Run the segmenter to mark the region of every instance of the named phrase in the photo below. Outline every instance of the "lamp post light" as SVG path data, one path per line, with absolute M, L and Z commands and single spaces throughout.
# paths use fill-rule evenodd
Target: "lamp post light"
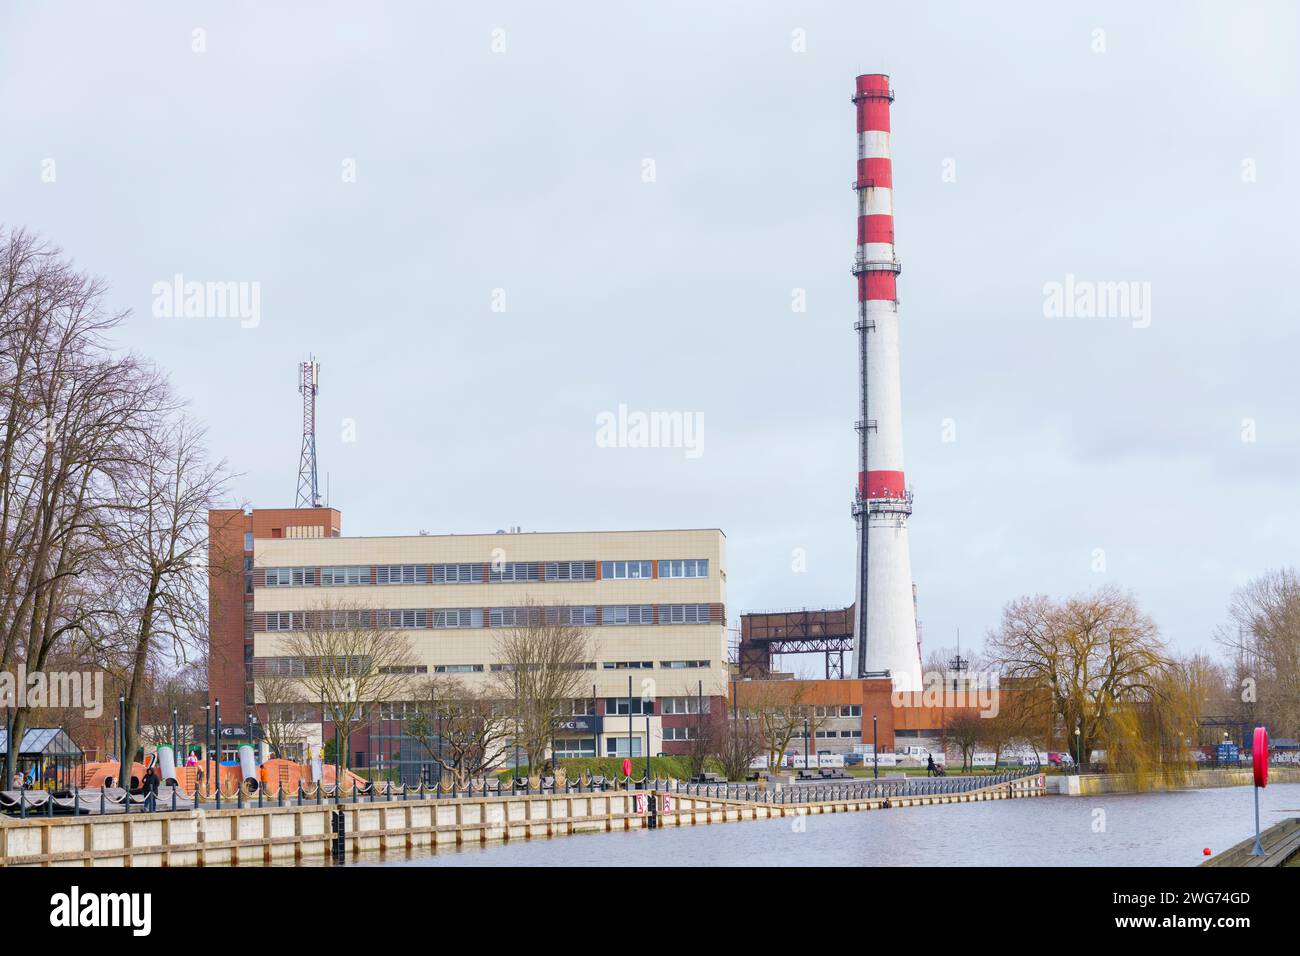
M 1081 721 L 1075 728 L 1076 742 L 1076 775 L 1081 775 L 1083 767 L 1083 758 L 1081 738 Z

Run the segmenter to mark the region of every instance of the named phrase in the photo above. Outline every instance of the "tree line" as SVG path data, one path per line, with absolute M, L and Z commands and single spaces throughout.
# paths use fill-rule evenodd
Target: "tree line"
M 104 283 L 76 269 L 59 249 L 23 230 L 0 228 L 0 669 L 7 673 L 102 671 L 110 676 L 107 687 L 126 697 L 127 754 L 139 746 L 138 719 L 153 678 L 187 660 L 206 642 L 206 515 L 224 490 L 225 466 L 208 458 L 201 429 L 161 371 L 146 358 L 114 348 L 111 336 L 126 316 L 108 309 Z M 15 693 L 6 701 L 11 741 L 20 741 L 38 708 Z M 4 781 L 12 775 L 17 746 L 9 746 Z M 117 697 L 103 705 L 115 711 Z

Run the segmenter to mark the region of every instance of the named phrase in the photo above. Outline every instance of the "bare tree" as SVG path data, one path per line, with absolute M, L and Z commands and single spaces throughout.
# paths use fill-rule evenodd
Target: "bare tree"
M 224 485 L 224 466 L 207 462 L 201 431 L 180 416 L 157 424 L 152 432 L 138 436 L 132 447 L 134 460 L 118 479 L 117 488 L 125 504 L 103 533 L 103 544 L 110 550 L 123 637 L 129 653 L 129 677 L 126 683 L 127 750 L 122 757 L 121 779 L 127 778 L 129 755 L 136 751 L 136 727 L 149 661 L 162 647 L 182 658 L 206 626 L 206 563 L 208 510 L 215 505 Z
M 764 752 L 765 744 L 759 729 L 759 722 L 752 714 L 744 713 L 734 717 L 724 714 L 710 715 L 714 730 L 712 737 L 715 742 L 714 756 L 729 781 L 744 781 L 748 776 L 752 765 Z
M 582 696 L 587 671 L 595 657 L 595 648 L 586 628 L 572 623 L 568 607 L 543 607 L 530 603 L 516 610 L 518 623 L 502 633 L 496 643 L 495 658 L 503 667 L 493 675 L 492 693 L 512 709 L 517 728 L 516 740 L 527 756 L 534 773 L 543 765 L 546 752 L 554 740 L 559 723 L 567 717 L 572 701 Z
M 286 757 L 299 750 L 308 737 L 308 726 L 312 721 L 303 717 L 315 705 L 305 698 L 302 686 L 298 680 L 281 674 L 262 675 L 256 682 L 257 695 L 265 706 L 266 714 L 261 725 L 265 741 L 275 756 Z
M 399 629 L 391 629 L 372 615 L 378 613 L 341 604 L 327 604 L 306 613 L 302 628 L 282 633 L 279 656 L 260 662 L 266 673 L 296 677 L 307 700 L 320 703 L 326 717 L 339 731 L 343 767 L 349 767 L 349 742 L 353 727 L 363 719 L 369 705 L 384 701 L 409 700 L 412 695 L 414 658 L 408 637 Z
M 1217 633 L 1218 642 L 1233 655 L 1232 665 L 1236 692 L 1231 703 L 1233 715 L 1255 721 L 1266 714 L 1276 734 L 1300 737 L 1300 576 L 1293 568 L 1269 571 L 1234 593 L 1229 609 L 1230 624 Z
M 100 617 L 111 616 L 115 585 L 104 572 L 104 531 L 122 505 L 117 483 L 132 464 L 131 443 L 152 428 L 169 404 L 162 378 L 134 357 L 117 357 L 106 350 L 102 336 L 123 318 L 102 309 L 103 284 L 74 270 L 56 249 L 18 230 L 0 236 L 0 585 L 0 669 L 13 670 L 21 662 L 30 672 L 44 670 L 57 648 L 78 635 L 105 629 Z M 27 707 L 15 707 L 14 732 L 20 737 L 28 719 Z
M 793 681 L 765 681 L 746 686 L 744 709 L 755 718 L 758 732 L 768 755 L 769 767 L 774 770 L 781 765 L 785 753 L 793 741 L 802 734 L 808 712 L 803 684 Z
M 472 687 L 456 678 L 433 678 L 417 691 L 417 709 L 406 725 L 406 732 L 419 743 L 445 775 L 450 775 L 458 787 L 479 776 L 497 762 L 513 732 L 513 721 L 510 713 L 487 687 Z
M 956 748 L 962 759 L 962 770 L 968 770 L 972 765 L 972 758 L 975 750 L 982 741 L 986 730 L 986 722 L 973 713 L 958 712 L 950 716 L 945 723 L 945 736 L 948 743 Z

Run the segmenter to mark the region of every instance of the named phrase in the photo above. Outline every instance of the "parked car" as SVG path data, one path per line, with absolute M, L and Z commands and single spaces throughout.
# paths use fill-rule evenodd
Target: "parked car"
M 864 762 L 864 756 L 860 754 L 846 754 L 844 757 L 844 767 L 862 766 Z

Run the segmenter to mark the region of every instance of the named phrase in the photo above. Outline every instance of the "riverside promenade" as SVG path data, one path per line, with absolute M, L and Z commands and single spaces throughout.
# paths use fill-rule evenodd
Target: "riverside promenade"
M 351 802 L 273 805 L 66 816 L 0 817 L 0 866 L 205 866 L 285 864 L 331 858 L 344 862 L 360 853 L 425 850 L 584 833 L 695 826 L 779 817 L 859 812 L 1035 797 L 1045 793 L 1044 775 L 1034 772 L 983 777 L 814 784 L 765 790 L 739 785 L 668 784 L 663 789 L 555 792 L 530 794 L 444 797 L 412 796 L 413 791 L 353 792 Z

